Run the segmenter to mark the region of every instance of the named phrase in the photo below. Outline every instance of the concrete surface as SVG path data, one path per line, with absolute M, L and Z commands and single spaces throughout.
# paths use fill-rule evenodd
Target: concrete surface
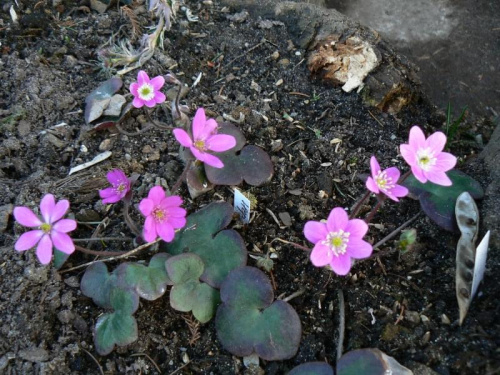
M 328 8 L 333 8 L 355 20 L 376 30 L 387 40 L 391 42 L 397 51 L 405 55 L 420 68 L 420 76 L 425 91 L 438 107 L 444 109 L 450 101 L 456 115 L 466 105 L 474 115 L 495 119 L 500 113 L 500 0 L 322 0 Z

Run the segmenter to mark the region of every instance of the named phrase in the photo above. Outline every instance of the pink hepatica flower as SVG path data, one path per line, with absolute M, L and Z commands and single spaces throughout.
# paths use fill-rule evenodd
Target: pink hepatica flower
M 367 189 L 377 194 L 383 193 L 384 194 L 391 199 L 397 202 L 399 197 L 405 197 L 408 193 L 408 189 L 400 185 L 397 185 L 400 175 L 399 171 L 395 166 L 382 171 L 378 162 L 374 155 L 370 160 L 371 171 L 372 177 L 368 177 L 366 184 Z
M 192 153 L 198 160 L 216 168 L 222 168 L 224 165 L 221 160 L 206 151 L 223 152 L 231 149 L 236 146 L 236 141 L 233 136 L 224 134 L 217 134 L 217 122 L 213 119 L 206 119 L 204 108 L 199 108 L 196 113 L 192 123 L 192 127 L 193 139 L 185 130 L 178 128 L 173 130 L 174 135 L 178 142 L 183 146 L 189 148 Z
M 416 179 L 423 183 L 427 183 L 427 180 L 439 185 L 448 186 L 452 185 L 451 181 L 448 177 L 445 172 L 453 168 L 456 164 L 457 158 L 451 154 L 446 152 L 442 152 L 446 143 L 446 136 L 441 132 L 437 132 L 433 134 L 426 139 L 422 130 L 417 126 L 413 126 L 410 131 L 409 138 L 409 144 L 404 144 L 400 145 L 400 150 L 403 157 L 410 166 L 413 173 Z
M 314 221 L 310 221 L 305 224 L 304 230 L 304 234 L 307 239 L 315 245 L 310 255 L 311 262 L 314 266 L 319 267 L 330 265 L 334 272 L 340 275 L 345 275 L 350 271 L 351 265 L 351 258 L 360 259 L 369 257 L 372 252 L 372 246 L 361 238 L 368 232 L 368 226 L 363 220 L 357 219 L 349 220 L 346 211 L 342 208 L 337 207 L 332 210 L 328 218 L 326 223 Z
M 15 244 L 15 250 L 21 252 L 32 248 L 38 243 L 36 254 L 40 262 L 45 265 L 51 262 L 53 245 L 57 249 L 67 254 L 71 254 L 76 250 L 72 240 L 67 233 L 76 229 L 77 224 L 75 220 L 67 219 L 61 219 L 69 209 L 69 200 L 62 200 L 56 203 L 53 194 L 47 194 L 42 199 L 40 205 L 40 209 L 43 219 L 43 221 L 27 207 L 16 207 L 13 212 L 16 221 L 24 226 L 38 229 L 23 233 Z
M 165 192 L 161 186 L 154 186 L 149 192 L 148 197 L 142 200 L 139 205 L 139 209 L 146 218 L 143 234 L 144 239 L 148 242 L 155 241 L 159 235 L 165 242 L 171 242 L 174 238 L 176 229 L 183 228 L 186 224 L 186 210 L 180 207 L 183 202 L 179 196 L 166 196 Z
M 141 70 L 138 74 L 138 82 L 130 84 L 130 90 L 134 97 L 132 104 L 135 108 L 140 108 L 144 105 L 151 108 L 158 104 L 163 103 L 166 99 L 165 95 L 159 91 L 163 86 L 165 81 L 162 76 L 158 76 L 150 79 L 146 72 Z
M 118 202 L 125 197 L 130 190 L 131 186 L 131 182 L 127 177 L 122 170 L 116 169 L 107 173 L 107 178 L 109 182 L 112 186 L 105 189 L 99 190 L 99 194 L 102 199 L 103 204 L 114 203 Z

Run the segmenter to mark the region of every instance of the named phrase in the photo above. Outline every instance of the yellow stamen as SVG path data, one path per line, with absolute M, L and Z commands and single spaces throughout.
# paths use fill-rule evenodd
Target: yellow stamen
M 201 140 L 199 140 L 194 142 L 194 147 L 201 151 L 205 151 L 205 141 Z
M 40 229 L 45 233 L 50 233 L 51 229 L 51 225 L 47 223 L 44 223 L 40 225 Z

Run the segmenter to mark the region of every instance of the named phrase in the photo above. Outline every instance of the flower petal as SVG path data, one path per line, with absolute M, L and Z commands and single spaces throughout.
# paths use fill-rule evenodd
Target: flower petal
M 393 196 L 398 197 L 403 197 L 407 195 L 408 195 L 409 191 L 406 187 L 399 185 L 397 185 L 393 188 L 392 188 L 390 192 Z
M 414 126 L 410 129 L 409 138 L 409 144 L 413 149 L 417 150 L 421 148 L 425 148 L 426 146 L 426 140 L 425 135 L 420 127 L 416 126 Z
M 339 207 L 336 207 L 331 211 L 327 220 L 327 227 L 328 231 L 333 232 L 339 231 L 340 230 L 344 230 L 346 226 L 348 223 L 348 216 L 346 212 L 343 208 Z
M 140 94 L 138 92 L 139 84 L 137 83 L 131 83 L 129 89 L 133 96 L 136 97 Z
M 201 140 L 205 140 L 212 135 L 216 135 L 218 126 L 217 122 L 214 119 L 210 118 L 205 122 L 205 126 L 203 130 L 199 135 Z
M 185 217 L 187 213 L 185 209 L 178 207 L 166 207 L 166 209 L 162 204 L 162 208 L 165 208 L 167 212 L 168 213 L 168 217 L 174 217 L 178 218 L 181 217 Z
M 388 178 L 392 179 L 393 184 L 394 183 L 397 183 L 400 177 L 400 172 L 398 168 L 394 167 L 391 167 L 387 169 L 386 168 L 385 172 Z
M 105 204 L 110 204 L 117 203 L 121 199 L 120 195 L 116 194 L 113 195 L 107 198 L 102 199 L 102 203 Z
M 151 199 L 145 198 L 141 200 L 139 204 L 139 209 L 142 215 L 146 217 L 150 215 L 151 215 L 152 212 L 154 207 L 154 203 Z
M 164 94 L 161 92 L 156 92 L 154 98 L 156 104 L 160 104 L 164 102 L 165 102 L 166 98 L 165 94 Z
M 373 248 L 371 244 L 365 241 L 360 238 L 350 238 L 348 243 L 347 250 L 347 254 L 351 257 L 357 259 L 361 259 L 366 258 L 370 256 L 373 250 Z
M 56 222 L 62 218 L 65 215 L 69 208 L 70 204 L 68 200 L 62 200 L 58 202 L 57 202 L 51 214 L 51 219 L 50 224 L 52 224 Z
M 71 254 L 75 251 L 75 247 L 73 241 L 69 235 L 65 233 L 56 231 L 57 230 L 53 230 L 51 234 L 51 238 L 56 249 L 66 254 Z
M 170 217 L 168 221 L 169 221 L 173 228 L 178 229 L 183 228 L 186 224 L 187 221 L 185 217 Z
M 114 186 L 117 186 L 123 183 L 126 183 L 128 179 L 124 172 L 122 170 L 118 169 L 114 169 L 114 170 L 109 171 L 106 176 L 110 184 Z
M 433 182 L 435 184 L 443 186 L 451 186 L 452 182 L 448 177 L 445 172 L 439 171 L 427 171 L 429 172 L 425 172 L 425 176 L 427 177 L 429 181 Z
M 173 130 L 174 137 L 176 138 L 176 139 L 182 146 L 187 147 L 192 147 L 193 143 L 191 138 L 185 130 L 178 128 L 177 128 Z
M 415 178 L 422 183 L 426 183 L 427 182 L 427 178 L 425 175 L 423 170 L 419 167 L 415 165 L 411 167 L 412 172 Z
M 42 216 L 44 219 L 45 223 L 50 223 L 52 211 L 54 210 L 55 206 L 55 199 L 53 195 L 51 194 L 46 194 L 42 199 L 40 205 L 40 209 Z
M 148 74 L 144 71 L 142 70 L 138 72 L 138 82 L 139 86 L 141 86 L 145 83 L 149 83 L 150 81 Z
M 170 242 L 174 239 L 175 233 L 174 229 L 173 228 L 168 221 L 160 224 L 157 224 L 157 230 L 159 235 L 162 239 L 162 240 L 166 242 Z
M 148 199 L 152 200 L 154 204 L 155 205 L 159 205 L 161 202 L 165 197 L 165 193 L 164 189 L 160 186 L 153 186 L 155 187 L 151 188 L 148 194 Z
M 431 148 L 431 149 L 434 153 L 438 153 L 442 151 L 444 148 L 446 144 L 447 138 L 445 134 L 441 132 L 435 132 L 427 138 L 426 142 L 426 146 Z
M 368 177 L 366 182 L 366 186 L 368 190 L 376 194 L 379 194 L 380 191 L 378 186 L 375 181 L 372 177 Z
M 445 172 L 455 167 L 455 166 L 457 162 L 457 158 L 453 155 L 449 153 L 446 152 L 442 152 L 437 155 L 436 156 L 436 163 L 434 166 L 435 169 L 438 169 L 444 172 Z
M 368 226 L 364 220 L 358 219 L 351 219 L 353 220 L 349 220 L 345 227 L 344 231 L 350 233 L 349 242 L 349 244 L 351 240 L 354 236 L 355 237 L 361 238 L 365 236 L 368 231 Z
M 330 250 L 329 247 L 321 243 L 317 243 L 312 250 L 310 255 L 310 259 L 312 264 L 317 267 L 323 267 L 329 264 L 330 264 L 331 260 L 332 260 L 333 254 Z
M 62 219 L 64 220 L 60 220 L 53 225 L 53 230 L 64 233 L 67 233 L 76 229 L 77 225 L 77 221 L 70 219 Z
M 24 251 L 33 248 L 44 234 L 45 233 L 41 230 L 34 230 L 22 234 L 16 242 L 14 247 L 16 251 Z
M 215 168 L 223 168 L 224 165 L 220 159 L 212 155 L 207 153 L 201 152 L 197 149 L 193 147 L 190 148 L 190 149 L 195 158 L 206 164 Z
M 165 80 L 163 76 L 157 76 L 153 78 L 152 78 L 149 83 L 153 86 L 156 91 L 160 90 L 163 86 L 165 82 Z
M 156 104 L 155 98 L 153 96 L 153 98 L 149 100 L 143 101 L 146 106 L 150 108 L 153 108 Z
M 235 137 L 231 135 L 222 134 L 218 134 L 209 137 L 206 142 L 206 145 L 209 150 L 216 152 L 223 152 L 231 149 L 235 147 L 236 143 Z
M 144 101 L 139 98 L 140 97 L 136 97 L 134 98 L 132 103 L 135 108 L 140 108 L 144 106 Z
M 49 235 L 48 236 L 47 234 L 43 236 L 38 244 L 36 251 L 36 254 L 40 262 L 41 263 L 45 265 L 50 263 L 50 262 L 52 258 L 52 252 L 53 244 L 51 239 Z
M 157 237 L 156 224 L 154 218 L 151 216 L 147 216 L 145 222 L 143 230 L 143 236 L 145 241 L 148 242 L 153 242 Z
M 32 210 L 26 207 L 15 207 L 13 213 L 16 221 L 20 224 L 27 227 L 36 227 L 40 226 L 43 222 L 34 214 Z
M 370 163 L 371 173 L 374 178 L 380 171 L 380 166 L 375 156 L 372 156 L 370 160 Z
M 349 272 L 351 268 L 352 264 L 350 257 L 347 255 L 341 255 L 337 257 L 333 257 L 330 263 L 330 265 L 335 273 L 341 276 L 347 275 Z
M 206 117 L 205 112 L 203 108 L 198 108 L 193 119 L 192 123 L 192 127 L 193 139 L 196 140 L 203 140 L 206 138 L 202 138 L 203 133 L 204 135 L 204 130 L 206 121 Z
M 304 227 L 304 235 L 311 243 L 315 244 L 326 239 L 328 232 L 327 228 L 325 223 L 320 222 L 316 221 L 307 221 Z
M 167 196 L 162 202 L 162 206 L 165 207 L 177 207 L 181 205 L 182 205 L 183 201 L 181 197 L 176 195 L 174 196 Z
M 412 147 L 411 146 L 406 144 L 402 144 L 401 146 L 400 144 L 400 152 L 402 156 L 407 163 L 408 165 L 413 166 L 417 164 L 417 159 L 416 150 Z

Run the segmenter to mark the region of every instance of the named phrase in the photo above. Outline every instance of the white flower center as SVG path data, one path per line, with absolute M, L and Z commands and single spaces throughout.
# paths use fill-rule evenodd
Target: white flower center
M 421 169 L 425 171 L 429 171 L 436 163 L 437 159 L 434 155 L 433 151 L 429 148 L 424 148 L 426 149 L 419 149 L 417 152 L 417 161 L 418 165 Z
M 345 232 L 342 230 L 335 232 L 329 232 L 325 240 L 322 241 L 323 244 L 329 247 L 329 249 L 334 256 L 338 257 L 338 256 L 346 253 L 347 245 L 349 241 L 350 232 Z
M 395 184 L 392 178 L 387 176 L 387 175 L 386 171 L 379 171 L 379 172 L 375 177 L 375 181 L 380 190 L 385 191 L 391 190 L 391 189 L 395 187 Z
M 148 83 L 144 83 L 143 85 L 139 87 L 138 91 L 139 97 L 141 100 L 148 101 L 154 98 L 155 95 L 153 86 L 152 85 Z

